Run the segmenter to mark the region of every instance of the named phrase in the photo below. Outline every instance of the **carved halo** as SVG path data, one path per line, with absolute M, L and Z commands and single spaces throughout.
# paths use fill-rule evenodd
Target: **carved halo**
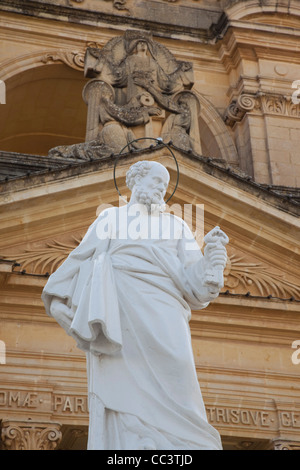
M 113 175 L 115 187 L 120 197 L 123 198 L 123 197 L 117 185 L 115 174 L 116 172 L 116 168 L 118 161 L 124 150 L 128 148 L 132 144 L 138 141 L 143 140 L 150 140 L 155 141 L 158 146 L 162 145 L 162 146 L 166 147 L 171 154 L 175 162 L 177 170 L 177 177 L 175 187 L 171 195 L 165 202 L 167 204 L 173 196 L 175 193 L 177 189 L 179 180 L 179 166 L 176 158 L 173 152 L 169 146 L 160 139 L 149 137 L 143 137 L 134 140 L 130 142 L 121 150 L 116 159 L 114 164 Z
M 200 114 L 201 106 L 198 98 L 193 91 L 187 90 L 183 90 L 178 92 L 174 95 L 174 101 L 178 103 L 178 102 L 181 98 L 186 96 L 189 100 L 193 100 L 191 101 L 196 104 L 196 110 L 197 118 Z
M 88 95 L 91 91 L 91 90 L 96 88 L 99 89 L 106 89 L 106 91 L 110 92 L 112 96 L 112 100 L 114 101 L 115 97 L 115 92 L 113 87 L 105 81 L 97 79 L 92 79 L 85 85 L 82 92 L 82 96 L 85 103 L 88 104 L 89 99 Z

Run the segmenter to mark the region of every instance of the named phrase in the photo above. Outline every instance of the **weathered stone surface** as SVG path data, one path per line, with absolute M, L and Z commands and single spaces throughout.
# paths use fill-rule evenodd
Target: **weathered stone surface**
M 133 141 L 132 148 L 141 148 L 149 146 L 147 142 L 138 142 L 132 127 L 142 126 L 141 137 L 153 138 L 161 136 L 166 142 L 173 141 L 177 147 L 201 154 L 201 146 L 199 126 L 200 102 L 196 95 L 190 90 L 194 83 L 193 65 L 189 62 L 179 61 L 162 45 L 152 39 L 151 34 L 140 31 L 127 30 L 123 36 L 112 39 L 101 49 L 88 47 L 85 56 L 85 76 L 93 78 L 84 86 L 83 97 L 88 107 L 86 144 L 77 144 L 70 147 L 59 147 L 51 150 L 49 155 L 57 155 L 79 159 L 97 158 L 119 152 Z M 162 121 L 161 132 L 157 135 L 153 130 L 153 121 L 157 117 Z M 169 116 L 164 119 L 166 112 Z
M 15 0 L 2 0 L 2 9 L 10 11 L 19 11 L 26 15 L 39 16 L 52 15 L 53 17 L 75 22 L 79 21 L 88 24 L 98 24 L 93 12 L 101 13 L 101 20 L 107 23 L 113 23 L 126 24 L 137 27 L 144 27 L 146 30 L 151 29 L 159 28 L 162 34 L 167 33 L 168 27 L 172 26 L 173 33 L 184 34 L 188 33 L 200 38 L 213 39 L 217 36 L 219 28 L 218 25 L 222 20 L 223 12 L 217 1 L 214 5 L 206 2 L 206 6 L 196 5 L 192 0 L 187 6 L 183 3 L 171 5 L 163 1 L 151 0 L 94 0 L 88 4 L 86 0 L 37 0 L 33 1 Z M 170 15 L 170 6 L 173 8 Z

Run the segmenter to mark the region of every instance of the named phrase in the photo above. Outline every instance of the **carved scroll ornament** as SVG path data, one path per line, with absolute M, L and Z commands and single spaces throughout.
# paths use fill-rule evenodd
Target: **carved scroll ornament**
M 87 42 L 86 46 L 85 48 L 78 50 L 74 50 L 70 51 L 70 50 L 61 49 L 54 51 L 48 52 L 44 54 L 40 57 L 40 61 L 46 64 L 53 62 L 61 62 L 74 69 L 82 71 L 84 68 L 84 63 L 85 53 L 86 47 L 93 49 L 93 48 L 97 49 L 101 46 L 95 42 Z
M 84 51 L 68 51 L 60 50 L 56 52 L 50 52 L 43 55 L 40 60 L 46 64 L 49 62 L 62 62 L 72 68 L 76 70 L 82 70 L 84 66 Z
M 239 122 L 242 120 L 246 113 L 253 110 L 257 104 L 256 105 L 256 100 L 254 96 L 244 94 L 240 96 L 239 95 L 238 99 L 232 101 L 232 102 L 227 109 L 225 113 L 224 118 L 225 123 L 231 127 L 237 122 Z

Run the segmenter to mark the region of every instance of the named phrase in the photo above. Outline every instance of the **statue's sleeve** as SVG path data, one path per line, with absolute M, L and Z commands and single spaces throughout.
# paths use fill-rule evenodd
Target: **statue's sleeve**
M 88 230 L 82 241 L 76 249 L 72 251 L 64 262 L 50 277 L 43 290 L 42 297 L 47 314 L 55 319 L 65 330 L 71 336 L 75 339 L 79 348 L 87 352 L 93 352 L 97 354 L 111 354 L 121 349 L 122 341 L 118 305 L 112 269 L 108 253 L 114 222 L 115 207 L 103 212 L 94 222 Z
M 205 262 L 204 257 L 200 248 L 187 224 L 183 220 L 182 235 L 179 241 L 178 248 L 178 256 L 182 264 L 184 284 L 185 299 L 193 310 L 199 310 L 207 307 L 209 304 L 216 296 L 211 294 L 208 289 L 204 284 Z

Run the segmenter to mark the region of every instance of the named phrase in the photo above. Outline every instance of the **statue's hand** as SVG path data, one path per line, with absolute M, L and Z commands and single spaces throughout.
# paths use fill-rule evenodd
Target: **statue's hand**
M 204 240 L 206 244 L 204 251 L 205 267 L 205 285 L 207 286 L 214 287 L 220 290 L 224 285 L 223 274 L 227 261 L 227 252 L 225 246 L 229 240 L 227 236 L 219 227 L 215 227 L 214 229 L 205 236 Z
M 205 246 L 204 253 L 205 259 L 207 264 L 214 268 L 215 267 L 217 267 L 223 270 L 224 270 L 227 263 L 227 251 L 225 247 L 225 246 L 218 244 L 208 244 Z

